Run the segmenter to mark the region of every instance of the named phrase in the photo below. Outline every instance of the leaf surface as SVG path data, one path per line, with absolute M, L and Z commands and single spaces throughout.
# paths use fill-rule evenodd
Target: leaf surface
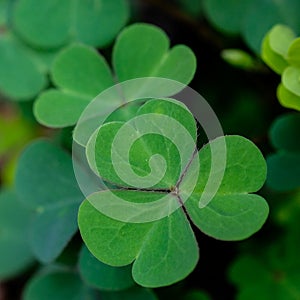
M 25 149 L 19 160 L 16 178 L 16 189 L 21 201 L 35 212 L 35 216 L 30 230 L 31 232 L 30 244 L 36 257 L 43 262 L 48 262 L 52 261 L 60 254 L 77 230 L 77 211 L 83 196 L 78 186 L 74 175 L 71 157 L 61 149 L 44 140 L 40 140 L 35 142 Z

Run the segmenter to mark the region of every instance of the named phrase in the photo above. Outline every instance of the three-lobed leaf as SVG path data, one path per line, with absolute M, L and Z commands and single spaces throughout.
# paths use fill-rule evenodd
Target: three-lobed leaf
M 193 222 L 204 232 L 216 238 L 226 240 L 239 240 L 249 236 L 261 228 L 268 214 L 268 206 L 262 197 L 250 193 L 256 192 L 263 185 L 266 175 L 266 166 L 262 155 L 253 143 L 239 136 L 218 137 L 200 150 L 198 159 L 193 158 L 194 143 L 187 152 L 190 160 L 185 162 L 184 167 L 179 174 L 173 171 L 174 182 L 161 181 L 157 191 L 154 186 L 145 190 L 133 186 L 128 190 L 124 189 L 124 182 L 120 181 L 114 169 L 126 167 L 126 158 L 121 152 L 125 147 L 119 147 L 119 164 L 112 163 L 110 143 L 104 145 L 103 141 L 113 140 L 124 124 L 110 121 L 100 127 L 96 141 L 96 165 L 99 175 L 115 184 L 119 189 L 96 192 L 86 199 L 79 209 L 79 228 L 84 241 L 94 256 L 104 263 L 114 266 L 124 266 L 133 263 L 132 274 L 136 282 L 144 286 L 153 287 L 171 284 L 187 276 L 194 268 L 198 260 L 198 247 L 187 217 L 186 212 Z M 187 109 L 172 100 L 162 99 L 156 100 L 152 99 L 142 106 L 135 116 L 144 117 L 154 112 L 177 120 L 191 134 L 191 141 L 195 143 L 195 122 L 190 116 Z M 222 171 L 211 166 L 212 159 L 211 152 L 212 147 L 216 156 L 226 160 L 224 174 L 220 187 L 207 205 L 199 207 L 201 196 L 206 193 L 205 188 L 209 176 L 218 178 L 217 174 L 210 174 L 212 170 Z M 151 157 L 158 149 L 157 145 L 145 142 L 136 152 L 132 150 L 129 161 L 134 171 L 135 166 L 146 169 L 150 161 L 139 162 L 139 158 Z M 157 216 L 151 205 L 157 203 L 163 196 L 170 210 L 164 215 L 165 211 L 163 207 L 160 211 L 161 215 Z M 170 148 L 168 144 L 161 152 L 167 162 L 178 164 L 183 162 L 167 152 Z M 172 128 L 170 121 L 155 124 L 164 136 L 166 126 Z M 167 136 L 172 142 L 176 141 L 178 130 Z M 123 137 L 125 144 L 132 135 L 132 129 L 127 136 L 125 129 Z M 184 136 L 179 135 L 183 145 L 187 150 L 190 146 L 184 142 Z M 226 156 L 222 156 L 224 142 L 226 146 Z M 185 210 L 181 209 L 182 199 L 187 199 L 184 204 Z M 148 208 L 138 210 L 138 204 Z M 197 185 L 193 185 L 194 178 L 198 178 Z M 123 200 L 115 203 L 116 196 Z M 186 118 L 182 112 L 183 107 L 186 111 Z M 150 128 L 152 124 L 148 122 L 144 123 Z M 148 174 L 141 172 L 143 178 Z M 106 131 L 109 127 L 115 129 Z M 185 151 L 179 151 L 181 156 Z M 130 210 L 132 214 L 126 217 Z M 177 147 L 181 143 L 175 143 Z
M 52 81 L 59 91 L 46 91 L 40 95 L 35 104 L 35 115 L 39 122 L 50 127 L 62 127 L 74 125 L 79 118 L 84 109 L 96 96 L 109 87 L 114 85 L 115 81 L 108 66 L 103 57 L 91 48 L 83 45 L 74 45 L 61 51 L 54 62 L 51 72 Z M 162 30 L 152 25 L 144 24 L 134 24 L 124 29 L 119 35 L 113 49 L 113 63 L 115 75 L 119 81 L 123 81 L 140 77 L 149 77 L 154 76 L 178 81 L 184 84 L 189 84 L 195 72 L 196 63 L 195 54 L 187 47 L 180 44 L 169 50 L 169 39 Z M 121 96 L 112 92 L 109 96 L 105 95 L 105 99 L 99 103 L 99 114 L 114 110 L 124 102 Z M 75 138 L 80 144 L 87 143 L 82 141 L 84 133 L 79 133 L 75 129 Z M 150 91 L 154 88 L 146 82 L 143 87 L 136 85 L 134 89 L 145 89 Z

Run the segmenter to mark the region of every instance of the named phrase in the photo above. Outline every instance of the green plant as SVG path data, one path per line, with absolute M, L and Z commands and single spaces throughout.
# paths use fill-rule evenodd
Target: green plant
M 296 38 L 296 34 L 289 27 L 282 25 L 276 25 L 269 32 L 264 39 L 262 47 L 262 57 L 267 64 L 277 73 L 281 75 L 282 80 L 277 89 L 277 96 L 281 104 L 286 107 L 298 110 L 300 109 L 300 86 L 299 77 L 300 73 L 299 52 L 300 39 Z
M 38 300 L 59 299 L 187 299 L 298 299 L 300 282 L 298 253 L 299 181 L 299 113 L 287 113 L 282 107 L 274 107 L 274 88 L 277 78 L 264 66 L 263 61 L 282 78 L 277 93 L 280 103 L 285 107 L 299 110 L 299 16 L 299 1 L 229 1 L 202 0 L 176 1 L 74 0 L 60 1 L 46 0 L 37 5 L 33 0 L 0 0 L 0 184 L 0 298 L 3 290 L 12 299 Z M 208 101 L 204 100 L 196 91 L 201 91 Z M 258 56 L 262 44 L 262 62 Z M 269 148 L 268 139 L 276 152 Z

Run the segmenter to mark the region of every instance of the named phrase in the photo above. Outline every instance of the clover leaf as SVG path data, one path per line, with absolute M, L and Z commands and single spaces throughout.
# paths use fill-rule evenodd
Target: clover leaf
M 300 39 L 296 37 L 295 33 L 288 26 L 282 25 L 276 25 L 268 32 L 263 41 L 262 46 L 262 57 L 266 64 L 277 73 L 281 75 L 281 82 L 277 89 L 277 96 L 281 104 L 285 107 L 300 110 L 300 85 L 299 76 L 300 72 L 299 65 L 300 58 L 299 51 Z
M 16 1 L 12 19 L 14 30 L 27 42 L 35 47 L 42 48 L 55 48 L 60 47 L 72 41 L 79 41 L 89 45 L 100 47 L 106 45 L 111 42 L 120 29 L 124 26 L 128 18 L 128 6 L 125 0 L 117 0 L 113 1 L 105 0 L 88 1 L 70 0 L 62 1 L 54 0 L 46 0 L 38 4 L 33 0 L 19 0 Z
M 107 64 L 104 58 L 91 48 L 81 45 L 74 45 L 63 50 L 57 57 L 53 65 L 51 72 L 52 80 L 57 89 L 53 89 L 46 91 L 39 96 L 35 104 L 35 116 L 40 123 L 50 127 L 62 127 L 74 125 L 78 120 L 80 115 L 93 98 L 106 89 L 114 85 L 115 81 Z M 119 81 L 123 81 L 138 77 L 147 77 L 152 76 L 163 77 L 179 81 L 184 84 L 188 84 L 194 75 L 196 64 L 195 56 L 189 48 L 182 45 L 179 45 L 169 50 L 169 40 L 163 31 L 153 25 L 141 24 L 134 24 L 124 29 L 119 35 L 113 49 L 113 63 L 115 75 Z M 123 103 L 124 99 L 118 95 L 110 100 L 104 99 L 98 110 L 105 112 L 108 108 L 112 111 Z M 75 138 L 79 143 L 84 144 L 82 135 L 86 135 L 86 133 L 78 133 L 75 129 Z
M 281 74 L 288 65 L 287 59 L 288 49 L 291 42 L 296 38 L 295 34 L 288 26 L 284 25 L 276 25 L 271 29 L 263 39 L 262 48 L 262 58 L 276 73 Z
M 195 268 L 199 258 L 199 252 L 196 240 L 189 221 L 190 220 L 205 233 L 218 239 L 229 240 L 238 240 L 248 237 L 259 229 L 265 221 L 268 214 L 268 206 L 262 197 L 250 193 L 256 192 L 263 185 L 266 175 L 266 166 L 262 155 L 253 143 L 239 136 L 220 137 L 211 141 L 199 151 L 199 155 L 195 153 L 196 137 L 196 125 L 192 115 L 183 104 L 171 99 L 153 99 L 146 102 L 128 122 L 114 121 L 104 123 L 87 144 L 87 154 L 92 169 L 96 169 L 100 177 L 114 184 L 114 189 L 97 192 L 89 196 L 82 204 L 79 211 L 79 227 L 83 240 L 93 255 L 102 262 L 112 266 L 125 266 L 133 263 L 132 274 L 135 281 L 142 286 L 153 287 L 168 285 L 183 279 Z M 205 187 L 210 177 L 214 178 L 213 185 L 218 187 L 217 180 L 221 180 L 219 188 L 211 195 L 212 190 Z M 212 163 L 222 166 L 219 160 L 224 161 L 224 178 L 219 178 L 220 168 L 213 168 Z M 210 197 L 210 201 L 201 206 L 200 200 L 203 196 Z M 224 143 L 227 152 L 224 156 Z
M 71 157 L 58 147 L 44 140 L 40 140 L 35 142 L 26 148 L 19 160 L 16 177 L 16 189 L 20 199 L 23 203 L 34 211 L 34 216 L 30 230 L 30 244 L 35 255 L 40 261 L 48 263 L 53 260 L 60 254 L 77 230 L 77 213 L 79 205 L 82 199 L 82 194 L 77 184 L 74 174 Z
M 30 224 L 31 214 L 29 210 L 20 203 L 14 191 L 1 191 L 0 196 L 0 266 L 1 264 L 0 273 L 0 280 L 7 279 L 16 275 L 23 271 L 34 262 L 34 258 L 28 242 L 28 233 Z
M 295 114 L 286 114 L 276 119 L 271 128 L 270 133 L 271 141 L 277 152 L 268 156 L 267 161 L 269 173 L 268 171 L 267 185 L 275 190 L 284 191 L 294 190 L 300 186 L 300 160 L 299 155 L 300 151 L 299 142 L 299 134 L 300 118 L 299 114 L 293 113 Z

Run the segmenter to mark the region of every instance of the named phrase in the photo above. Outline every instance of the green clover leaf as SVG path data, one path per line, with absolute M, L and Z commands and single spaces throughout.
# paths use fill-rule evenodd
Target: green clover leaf
M 58 257 L 77 230 L 77 214 L 78 208 L 83 197 L 75 179 L 71 157 L 59 148 L 46 141 L 41 140 L 35 142 L 26 148 L 19 160 L 16 177 L 16 189 L 20 199 L 23 203 L 34 211 L 34 216 L 30 230 L 30 244 L 35 255 L 40 261 L 48 263 Z
M 267 185 L 275 190 L 282 191 L 286 191 L 293 190 L 300 187 L 300 159 L 299 155 L 300 151 L 299 142 L 299 134 L 300 118 L 299 114 L 293 113 L 295 114 L 287 114 L 280 117 L 273 123 L 270 132 L 271 141 L 274 147 L 277 151 L 276 153 L 269 155 L 267 159 L 268 169 Z
M 28 43 L 35 47 L 42 48 L 55 48 L 60 47 L 72 41 L 78 41 L 93 46 L 104 46 L 111 42 L 118 32 L 126 24 L 128 17 L 128 6 L 125 0 L 117 0 L 113 1 L 105 0 L 84 1 L 72 0 L 61 1 L 55 0 L 46 0 L 38 4 L 33 0 L 18 0 L 15 4 L 12 21 L 14 30 Z
M 293 109 L 300 110 L 300 72 L 299 65 L 300 57 L 299 53 L 300 43 L 300 39 L 296 37 L 295 33 L 287 25 L 276 25 L 268 32 L 263 41 L 262 46 L 262 58 L 264 61 L 272 70 L 281 75 L 281 82 L 277 89 L 277 97 L 282 106 Z
M 52 80 L 57 89 L 48 90 L 41 94 L 36 101 L 34 110 L 36 118 L 40 123 L 50 127 L 64 127 L 74 125 L 78 120 L 85 107 L 100 93 L 115 84 L 113 76 L 104 58 L 91 48 L 81 45 L 74 45 L 63 50 L 57 57 L 53 64 L 51 72 Z M 196 64 L 195 56 L 189 48 L 182 45 L 179 45 L 169 50 L 169 40 L 163 31 L 153 25 L 141 24 L 134 24 L 124 29 L 119 35 L 113 50 L 113 63 L 115 75 L 119 81 L 123 81 L 138 77 L 147 77 L 151 76 L 164 77 L 188 84 L 194 75 Z M 120 105 L 124 101 L 120 95 L 115 95 L 114 99 L 102 101 L 99 111 L 105 112 L 108 108 L 112 111 Z M 82 144 L 87 143 L 82 141 L 86 133 L 78 133 L 75 129 L 75 139 Z
M 111 121 L 104 123 L 92 137 L 87 145 L 86 153 L 91 167 L 101 178 L 114 184 L 115 189 L 97 192 L 89 196 L 82 204 L 79 211 L 79 227 L 83 240 L 93 255 L 103 263 L 113 266 L 125 266 L 133 263 L 132 274 L 135 281 L 142 286 L 153 287 L 168 285 L 183 279 L 195 268 L 199 258 L 199 252 L 196 240 L 190 225 L 189 219 L 205 233 L 218 239 L 229 240 L 239 240 L 248 237 L 261 228 L 268 214 L 268 206 L 263 198 L 257 195 L 251 194 L 261 188 L 266 176 L 266 166 L 262 155 L 253 143 L 239 136 L 220 137 L 210 142 L 195 155 L 196 133 L 196 125 L 192 115 L 183 104 L 171 99 L 153 99 L 145 102 L 127 122 Z M 218 186 L 221 170 L 212 166 L 212 153 L 220 160 L 226 159 L 224 174 L 220 187 L 211 195 L 212 189 L 205 189 L 209 177 L 215 178 L 214 184 Z M 211 200 L 201 205 L 200 199 L 205 196 Z M 227 153 L 223 154 L 225 142 Z
M 284 70 L 288 65 L 287 58 L 289 46 L 296 37 L 295 33 L 286 25 L 276 25 L 267 33 L 263 40 L 262 45 L 262 58 L 267 65 L 271 68 L 278 74 L 282 74 Z

